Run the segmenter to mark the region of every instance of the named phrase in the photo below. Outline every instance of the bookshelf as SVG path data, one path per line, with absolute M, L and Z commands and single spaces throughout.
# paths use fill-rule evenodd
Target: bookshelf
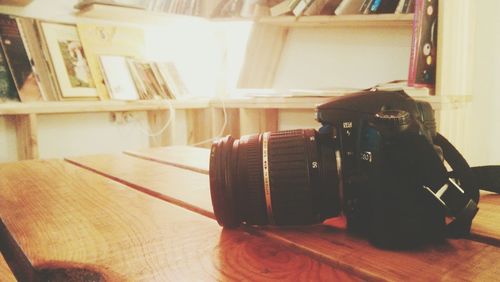
M 76 113 L 114 112 L 150 111 L 169 110 L 169 101 L 175 109 L 203 109 L 209 106 L 209 99 L 199 99 L 197 100 L 174 100 L 170 101 L 162 100 L 124 101 L 65 101 L 44 102 L 22 103 L 8 103 L 0 104 L 0 115 L 13 115 L 36 114 L 53 114 Z
M 396 26 L 411 26 L 413 18 L 413 14 L 384 14 L 362 15 L 351 15 L 329 16 L 324 15 L 318 16 L 303 16 L 299 17 L 291 16 L 267 16 L 252 18 L 229 17 L 227 18 L 206 18 L 195 16 L 155 12 L 132 8 L 97 4 L 92 4 L 81 10 L 76 13 L 77 17 L 83 18 L 142 24 L 166 24 L 174 22 L 226 22 L 249 21 L 257 23 L 290 27 L 317 27 L 340 26 L 379 26 L 383 27 Z
M 38 146 L 38 124 L 37 120 L 39 115 L 57 115 L 75 113 L 96 113 L 100 112 L 125 114 L 130 112 L 145 111 L 148 117 L 148 123 L 149 127 L 152 131 L 156 131 L 163 126 L 167 116 L 166 112 L 170 110 L 169 102 L 175 111 L 179 110 L 190 111 L 202 110 L 209 107 L 209 99 L 199 99 L 197 100 L 180 100 L 168 101 L 162 100 L 140 101 L 75 101 L 67 102 L 63 101 L 51 102 L 15 103 L 6 103 L 0 104 L 0 116 L 6 116 L 15 126 L 18 154 L 19 160 L 28 159 L 36 159 L 39 157 Z M 160 141 L 155 138 L 150 138 L 150 146 L 158 146 Z
M 352 15 L 295 17 L 291 16 L 265 17 L 251 19 L 245 18 L 209 19 L 200 17 L 170 14 L 113 6 L 94 4 L 76 13 L 76 19 L 99 20 L 148 25 L 189 24 L 212 24 L 210 23 L 248 21 L 253 23 L 252 32 L 249 39 L 243 67 L 238 82 L 238 87 L 259 88 L 272 88 L 284 48 L 288 42 L 288 35 L 293 29 L 312 28 L 375 28 L 379 29 L 404 28 L 411 32 L 413 14 Z M 174 109 L 189 112 L 187 124 L 193 136 L 199 136 L 193 140 L 216 135 L 222 123 L 222 107 L 227 108 L 227 114 L 232 120 L 225 133 L 236 132 L 240 135 L 266 130 L 278 130 L 280 121 L 287 112 L 294 112 L 306 113 L 313 123 L 313 114 L 315 106 L 329 99 L 324 97 L 266 97 L 236 98 L 232 98 L 179 101 L 172 101 Z M 50 114 L 147 111 L 150 128 L 159 128 L 166 117 L 167 101 L 158 101 L 136 101 L 132 102 L 108 101 L 49 102 L 25 104 L 18 103 L 0 104 L 0 116 L 6 116 L 15 122 L 19 159 L 38 158 L 37 135 L 37 116 Z M 453 72 L 447 73 L 453 65 L 449 63 L 453 58 L 440 50 L 438 65 L 438 96 L 428 97 L 417 97 L 431 103 L 436 110 L 453 109 L 462 108 L 473 99 L 471 93 L 463 90 L 467 87 L 454 82 L 465 74 Z M 450 40 L 462 42 L 457 38 L 451 38 L 442 32 L 448 33 L 465 25 L 455 25 L 460 20 L 452 18 L 453 13 L 447 11 L 440 20 L 439 42 L 445 42 L 442 46 L 449 46 Z M 151 141 L 150 146 L 167 145 L 169 138 L 163 138 L 163 141 Z M 464 55 L 464 46 L 455 50 L 453 54 Z M 463 12 L 465 5 L 457 4 L 453 7 Z M 467 59 L 462 56 L 460 62 L 467 63 Z M 199 127 L 199 123 L 206 123 L 207 126 Z M 452 116 L 448 115 L 446 122 L 451 120 Z M 462 119 L 458 119 L 455 123 L 460 123 Z
M 351 15 L 329 16 L 324 15 L 318 16 L 303 16 L 299 17 L 289 16 L 263 17 L 256 20 L 256 22 L 287 27 L 361 27 L 365 26 L 374 27 L 385 27 L 383 28 L 405 26 L 411 27 L 413 18 L 413 14 L 374 14 L 372 15 Z
M 185 15 L 156 12 L 133 8 L 108 5 L 98 4 L 92 4 L 77 12 L 76 15 L 79 18 L 85 18 L 89 19 L 102 20 L 140 24 L 168 24 L 173 22 L 178 23 L 187 22 L 185 23 L 202 22 L 206 22 L 204 18 L 200 17 Z
M 215 99 L 210 101 L 210 106 L 214 108 L 222 108 L 237 109 L 241 108 L 246 109 L 279 109 L 281 110 L 294 109 L 315 110 L 317 105 L 321 104 L 335 98 L 335 96 L 331 96 L 329 97 L 251 97 L 235 98 Z M 417 100 L 429 102 L 435 110 L 450 109 L 458 108 L 464 106 L 472 100 L 472 96 L 413 96 L 413 98 Z M 340 97 L 341 95 L 336 96 Z

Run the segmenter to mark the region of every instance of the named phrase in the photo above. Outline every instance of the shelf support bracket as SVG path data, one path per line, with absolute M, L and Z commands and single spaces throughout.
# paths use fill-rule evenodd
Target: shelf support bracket
M 15 115 L 16 125 L 17 146 L 18 158 L 19 160 L 38 159 L 39 157 L 38 145 L 37 124 L 37 118 L 36 114 L 26 114 L 22 115 Z

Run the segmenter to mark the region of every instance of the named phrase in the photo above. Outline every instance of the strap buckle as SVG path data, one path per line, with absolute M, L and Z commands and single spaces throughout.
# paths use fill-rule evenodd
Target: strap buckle
M 448 215 L 455 217 L 464 217 L 472 219 L 475 215 L 478 209 L 476 203 L 466 195 L 464 190 L 452 179 L 448 177 L 448 181 L 435 192 L 430 188 L 426 186 L 422 187 L 429 192 L 447 211 Z

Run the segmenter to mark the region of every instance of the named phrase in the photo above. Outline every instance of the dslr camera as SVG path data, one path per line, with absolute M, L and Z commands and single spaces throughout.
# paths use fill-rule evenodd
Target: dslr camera
M 414 100 L 403 91 L 374 91 L 359 92 L 334 99 L 317 107 L 317 120 L 322 125 L 319 130 L 303 129 L 264 133 L 242 136 L 239 140 L 228 135 L 212 144 L 209 170 L 211 195 L 215 216 L 220 225 L 226 227 L 236 227 L 241 224 L 290 226 L 318 224 L 331 217 L 345 216 L 348 230 L 366 237 L 377 245 L 385 247 L 412 247 L 423 243 L 442 240 L 448 236 L 466 236 L 469 232 L 471 222 L 477 211 L 479 193 L 472 180 L 470 169 L 464 159 L 452 145 L 437 132 L 433 109 L 429 103 Z M 445 158 L 455 171 L 449 173 L 444 164 Z

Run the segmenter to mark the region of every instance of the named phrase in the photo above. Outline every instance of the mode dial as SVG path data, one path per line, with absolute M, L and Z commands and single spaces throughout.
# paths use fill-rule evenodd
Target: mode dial
M 410 114 L 403 110 L 384 110 L 379 112 L 375 116 L 376 120 L 382 125 L 388 128 L 399 130 L 404 130 L 409 126 L 410 122 Z

